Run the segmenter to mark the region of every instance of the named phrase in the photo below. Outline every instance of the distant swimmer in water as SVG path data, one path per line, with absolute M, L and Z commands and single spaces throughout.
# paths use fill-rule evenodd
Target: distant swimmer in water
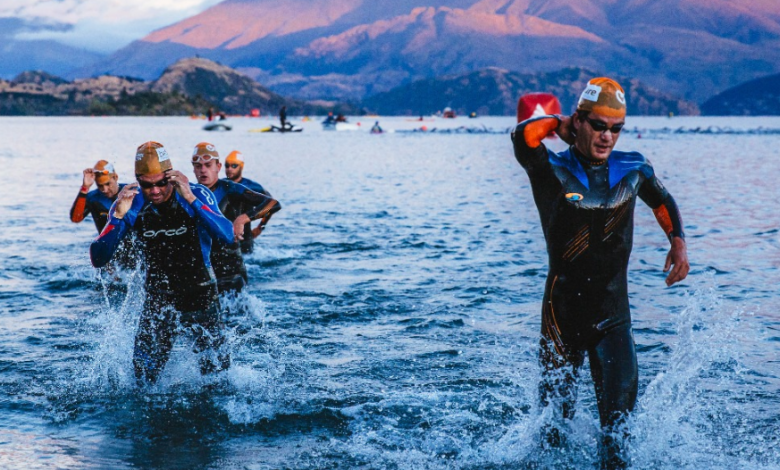
M 194 336 L 193 351 L 200 354 L 201 373 L 206 374 L 226 369 L 230 366 L 230 356 L 220 349 L 225 340 L 220 317 L 216 280 L 209 260 L 212 242 L 230 243 L 234 239 L 232 223 L 221 214 L 213 193 L 202 185 L 190 183 L 181 172 L 173 170 L 169 155 L 161 144 L 149 141 L 137 147 L 135 159 L 136 183 L 126 185 L 119 194 L 109 213 L 108 223 L 89 249 L 94 267 L 104 266 L 125 236 L 132 231 L 138 238 L 136 253 L 145 260 L 146 273 L 145 286 L 146 296 L 134 344 L 133 363 L 139 385 L 156 382 L 168 359 L 178 333 L 187 332 Z
M 112 164 L 105 160 L 99 160 L 94 167 L 83 170 L 83 180 L 82 185 L 70 211 L 70 220 L 75 223 L 80 223 L 89 215 L 91 215 L 98 233 L 102 231 L 107 222 L 109 209 L 116 199 L 119 192 L 125 185 L 118 183 L 118 176 Z M 114 257 L 114 261 L 118 262 L 122 268 L 133 268 L 135 264 L 129 253 L 132 243 L 132 239 L 125 239 Z M 96 183 L 97 189 L 90 191 L 90 187 Z
M 243 170 L 245 165 L 245 161 L 242 153 L 238 151 L 234 150 L 226 157 L 225 164 L 225 172 L 227 179 L 235 183 L 239 183 L 253 191 L 271 197 L 273 196 L 260 184 L 243 176 Z M 264 230 L 272 215 L 279 210 L 281 206 L 262 216 L 258 225 L 253 229 L 250 223 L 246 224 L 243 238 L 240 243 L 242 253 L 246 254 L 253 252 L 254 241 Z
M 252 241 L 250 222 L 267 216 L 281 209 L 281 205 L 270 196 L 250 190 L 245 186 L 226 179 L 219 180 L 219 173 L 222 167 L 216 147 L 212 143 L 202 142 L 195 146 L 191 159 L 194 173 L 198 182 L 211 190 L 215 196 L 217 204 L 223 215 L 233 223 L 234 239 L 227 244 L 217 240 L 213 240 L 210 258 L 217 280 L 219 292 L 240 292 L 248 282 L 247 273 L 239 243 L 243 242 L 247 236 Z
M 374 134 L 379 134 L 383 133 L 383 129 L 380 126 L 378 121 L 377 120 L 370 130 L 371 133 Z
M 619 84 L 609 78 L 597 78 L 589 81 L 579 100 L 576 112 L 571 116 L 541 116 L 520 122 L 512 134 L 515 156 L 528 174 L 546 242 L 549 259 L 549 268 L 543 302 L 539 360 L 543 370 L 540 397 L 542 406 L 550 406 L 565 419 L 573 418 L 576 398 L 576 378 L 587 354 L 595 387 L 602 432 L 600 446 L 601 466 L 606 469 L 625 468 L 629 465 L 625 452 L 625 417 L 634 409 L 638 386 L 637 360 L 631 325 L 627 285 L 627 267 L 632 246 L 634 209 L 637 196 L 650 206 L 671 244 L 663 271 L 671 271 L 665 281 L 669 286 L 686 278 L 689 267 L 681 217 L 675 201 L 656 176 L 650 162 L 638 152 L 613 151 L 625 121 L 626 103 L 624 91 Z M 542 141 L 553 130 L 571 147 L 557 154 L 547 149 Z M 561 438 L 559 429 L 554 425 L 547 429 L 547 441 L 555 446 Z

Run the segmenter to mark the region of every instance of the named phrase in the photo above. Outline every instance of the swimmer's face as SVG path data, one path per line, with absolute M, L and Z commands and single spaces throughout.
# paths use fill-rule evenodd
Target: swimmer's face
M 607 160 L 618 140 L 619 136 L 619 132 L 613 132 L 620 128 L 625 121 L 624 117 L 608 117 L 594 112 L 590 112 L 585 119 L 581 119 L 579 113 L 572 121 L 576 132 L 575 145 L 577 149 L 585 156 L 593 160 L 602 161 Z
M 96 181 L 98 191 L 108 198 L 110 199 L 117 195 L 119 189 L 118 182 L 118 175 L 111 175 L 107 182 L 99 183 Z
M 226 163 L 225 168 L 225 173 L 228 178 L 235 181 L 241 178 L 242 170 L 243 169 L 241 165 L 234 163 Z
M 206 162 L 192 162 L 194 172 L 197 182 L 209 188 L 211 188 L 219 180 L 219 173 L 222 166 L 218 160 L 213 159 Z
M 160 204 L 168 200 L 173 193 L 174 189 L 172 184 L 168 181 L 166 173 L 157 173 L 159 174 L 138 176 L 137 179 L 142 192 L 145 198 L 156 205 Z

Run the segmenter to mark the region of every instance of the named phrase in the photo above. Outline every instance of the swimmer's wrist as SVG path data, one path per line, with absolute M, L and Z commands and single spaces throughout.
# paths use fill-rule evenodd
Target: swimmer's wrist
M 81 188 L 80 189 L 80 193 L 87 194 L 89 190 L 89 186 L 82 184 Z

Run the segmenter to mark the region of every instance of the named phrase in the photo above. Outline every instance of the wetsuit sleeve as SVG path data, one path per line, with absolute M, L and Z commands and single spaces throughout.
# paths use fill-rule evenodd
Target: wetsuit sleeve
M 560 125 L 560 119 L 555 116 L 543 116 L 535 118 L 529 119 L 518 124 L 511 136 L 514 146 L 515 157 L 518 161 L 527 171 L 531 171 L 537 165 L 548 161 L 548 152 L 542 141 L 547 136 L 554 131 Z
M 83 221 L 86 216 L 89 212 L 87 205 L 87 200 L 88 188 L 82 186 L 71 208 L 70 213 L 70 218 L 72 222 L 77 223 Z
M 247 188 L 238 186 L 233 187 L 237 189 L 235 197 L 238 197 L 249 209 L 244 213 L 252 220 L 269 218 L 273 213 L 278 212 L 281 208 L 280 203 L 268 195 L 253 191 Z
M 98 268 L 104 266 L 108 263 L 119 246 L 121 241 L 127 234 L 135 222 L 138 212 L 144 201 L 142 194 L 137 194 L 134 199 L 131 207 L 121 220 L 116 218 L 114 214 L 116 202 L 109 208 L 108 220 L 104 228 L 90 246 L 90 256 L 93 266 Z
M 228 244 L 232 243 L 234 238 L 232 223 L 222 214 L 217 204 L 215 195 L 206 187 L 199 185 L 193 185 L 191 189 L 197 199 L 190 204 L 200 225 L 214 238 Z
M 684 238 L 683 223 L 679 209 L 674 199 L 655 175 L 651 165 L 648 162 L 645 172 L 645 180 L 639 190 L 639 196 L 644 202 L 650 206 L 659 224 L 667 235 L 670 241 L 674 237 Z

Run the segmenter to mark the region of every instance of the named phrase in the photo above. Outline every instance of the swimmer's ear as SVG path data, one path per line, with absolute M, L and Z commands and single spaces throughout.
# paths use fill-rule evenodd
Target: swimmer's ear
M 571 116 L 570 123 L 570 133 L 572 137 L 576 137 L 578 129 L 582 122 L 580 118 L 579 114 L 576 110 Z

